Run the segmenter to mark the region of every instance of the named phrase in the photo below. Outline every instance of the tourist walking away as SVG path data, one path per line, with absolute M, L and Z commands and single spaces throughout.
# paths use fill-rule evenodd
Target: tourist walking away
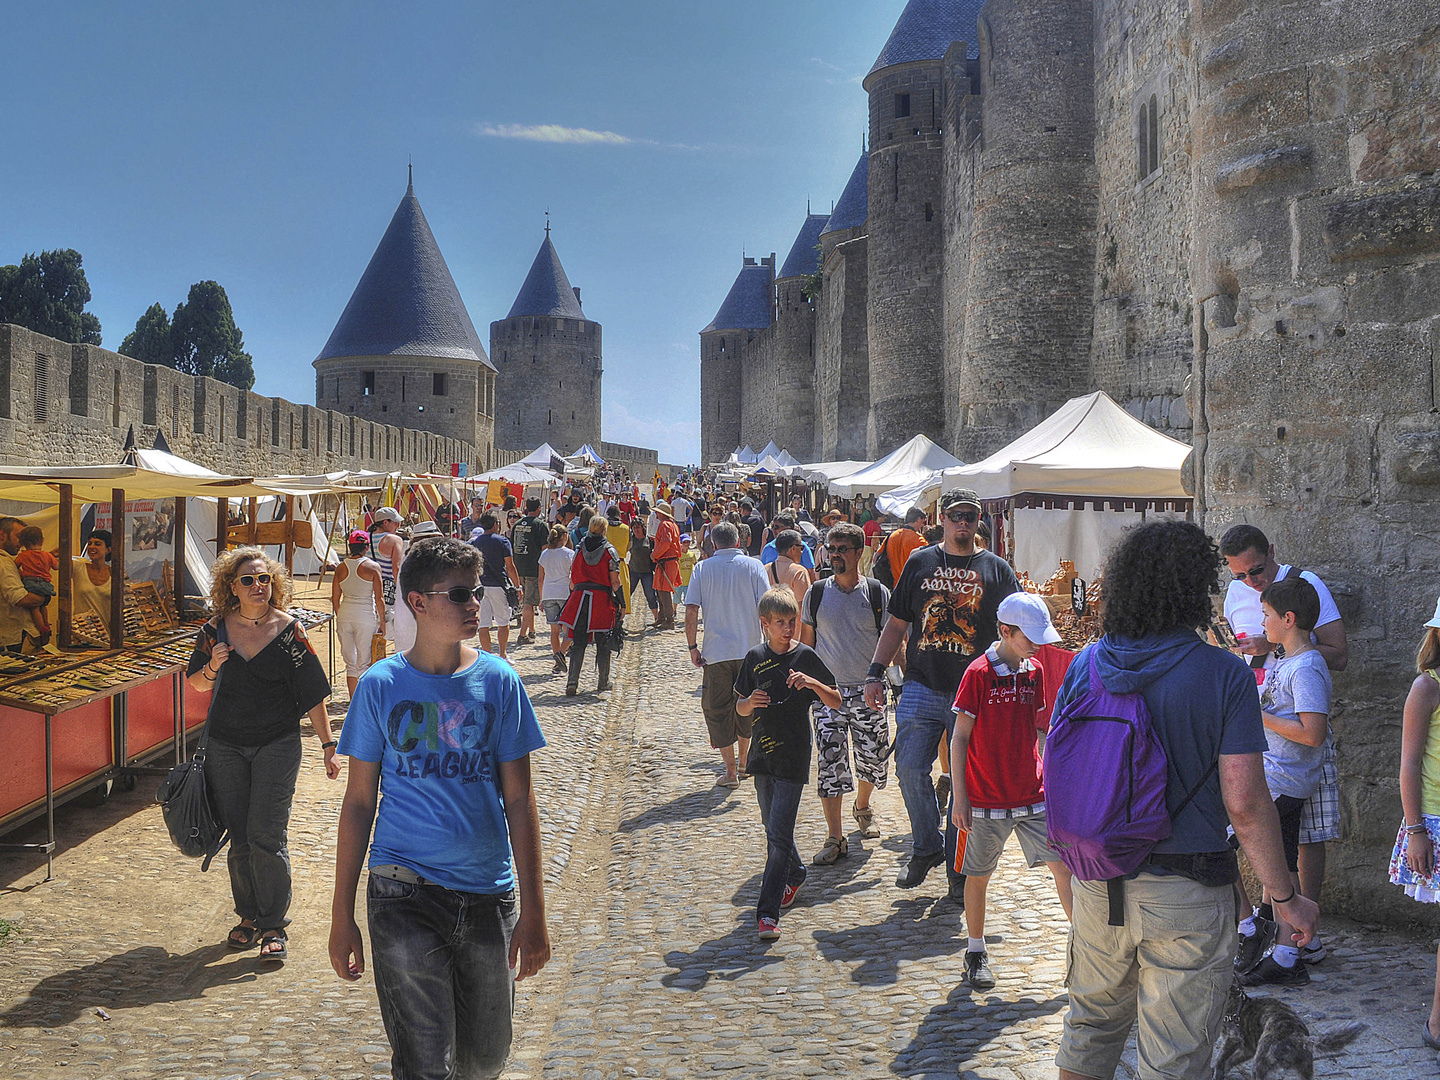
M 404 540 L 397 534 L 403 519 L 396 508 L 382 506 L 374 512 L 371 530 L 370 558 L 381 568 L 382 594 L 385 603 L 384 632 L 388 640 L 395 641 L 395 622 L 396 582 L 399 569 L 404 557 Z
M 549 627 L 553 663 L 552 674 L 565 674 L 567 670 L 565 655 L 569 644 L 568 632 L 561 626 L 560 617 L 571 592 L 570 580 L 575 551 L 567 546 L 569 539 L 568 532 L 562 525 L 551 526 L 546 550 L 541 553 L 538 564 L 540 601 Z M 623 561 L 620 565 L 623 580 Z
M 480 518 L 482 533 L 471 542 L 481 552 L 482 562 L 480 584 L 484 589 L 479 615 L 479 634 L 481 646 L 487 653 L 493 651 L 502 659 L 508 660 L 509 625 L 511 610 L 506 593 L 506 584 L 519 588 L 519 574 L 514 562 L 510 543 L 499 531 L 498 516 L 492 511 L 488 511 Z M 498 647 L 492 649 L 491 626 L 496 628 Z
M 646 534 L 644 520 L 637 515 L 630 525 L 631 536 L 629 544 L 628 559 L 630 590 L 628 607 L 633 606 L 633 594 L 637 587 L 642 588 L 651 616 L 651 626 L 657 625 L 659 620 L 659 602 L 653 581 L 652 541 Z
M 745 772 L 752 731 L 751 717 L 737 712 L 734 688 L 742 660 L 761 641 L 758 602 L 770 587 L 765 570 L 758 560 L 745 554 L 739 547 L 739 533 L 736 524 L 723 520 L 711 530 L 717 552 L 696 566 L 686 595 L 685 632 L 691 662 L 702 669 L 702 708 L 711 746 L 719 751 L 725 769 L 716 786 L 736 788 Z M 699 619 L 703 610 L 705 624 L 703 646 L 699 640 Z
M 332 581 L 331 600 L 335 618 L 335 629 L 346 670 L 347 689 L 352 700 L 358 679 L 369 667 L 372 661 L 372 643 L 381 626 L 385 608 L 380 566 L 366 555 L 369 548 L 369 535 L 363 530 L 354 530 L 348 537 L 348 555 L 337 567 Z
M 999 639 L 965 669 L 954 703 L 956 717 L 950 753 L 954 765 L 953 818 L 963 850 L 957 855 L 965 881 L 965 914 L 969 939 L 965 959 L 965 981 L 975 990 L 987 990 L 996 986 L 984 937 L 988 885 L 1010 836 L 1016 835 L 1028 867 L 1047 866 L 1054 879 L 1058 896 L 1068 919 L 1071 913 L 1071 873 L 1048 843 L 1043 780 L 1045 726 L 1040 714 L 1047 692 L 1043 670 L 1033 659 L 1041 646 L 1062 640 L 1051 622 L 1048 605 L 1037 596 L 1019 591 L 1002 599 L 997 610 Z
M 620 561 L 619 569 L 621 578 L 622 606 L 622 616 L 628 614 L 632 589 L 628 557 L 631 540 L 631 530 L 621 519 L 621 514 L 617 506 L 612 504 L 606 514 L 607 525 L 606 538 L 615 549 Z
M 877 710 L 885 705 L 886 670 L 907 638 L 905 680 L 896 711 L 896 771 L 911 827 L 911 856 L 895 882 L 901 889 L 919 886 L 933 867 L 945 863 L 949 872 L 949 898 L 963 904 L 963 877 L 954 871 L 956 834 L 946 799 L 944 832 L 931 773 L 942 739 L 948 742 L 953 732 L 955 696 L 966 668 L 998 638 L 996 612 L 1001 599 L 1019 590 L 1016 574 L 1006 561 L 973 543 L 981 506 L 973 490 L 946 491 L 939 501 L 946 534 L 943 543 L 916 550 L 906 561 L 890 601 L 888 619 L 867 674 L 865 690 L 866 704 Z
M 333 780 L 340 774 L 325 701 L 330 695 L 329 679 L 302 628 L 287 611 L 293 590 L 287 571 L 258 548 L 247 546 L 224 552 L 211 567 L 210 618 L 202 627 L 187 668 L 187 682 L 197 693 L 210 694 L 205 774 L 213 809 L 230 838 L 227 863 L 235 910 L 241 921 L 228 933 L 227 944 L 234 949 L 248 949 L 259 940 L 261 960 L 286 960 L 292 884 L 287 834 L 293 796 L 302 758 L 300 720 L 307 714 L 320 742 L 327 776 Z
M 1287 866 L 1293 875 L 1292 887 L 1299 889 L 1298 856 L 1301 811 L 1306 799 L 1313 797 L 1319 785 L 1325 745 L 1329 738 L 1331 679 L 1327 664 L 1309 640 L 1320 610 L 1319 595 L 1309 581 L 1297 574 L 1271 584 L 1262 595 L 1264 635 L 1285 653 L 1267 677 L 1261 700 L 1267 743 L 1264 760 L 1267 787 L 1275 803 Z M 1302 985 L 1311 981 L 1306 966 L 1291 943 L 1293 929 L 1281 913 L 1273 912 L 1272 898 L 1266 893 L 1258 911 L 1248 913 L 1239 926 L 1240 942 L 1235 963 L 1237 979 L 1245 987 L 1265 984 Z
M 884 708 L 872 709 L 864 700 L 864 680 L 879 639 L 890 592 L 874 578 L 861 578 L 858 569 L 864 538 L 861 528 L 843 523 L 830 526 L 825 553 L 833 573 L 810 586 L 801 605 L 800 641 L 813 648 L 834 676 L 841 701 L 839 707 L 817 706 L 813 715 L 817 765 L 817 790 L 828 831 L 824 845 L 811 861 L 816 865 L 830 865 L 848 855 L 848 840 L 842 827 L 843 796 L 853 791 L 852 815 L 861 838 L 879 838 L 871 802 L 872 791 L 886 786 L 890 745 L 888 720 Z M 851 768 L 851 743 L 855 762 Z
M 1404 814 L 1390 862 L 1389 881 L 1404 888 L 1407 895 L 1423 904 L 1440 904 L 1440 876 L 1437 872 L 1436 850 L 1440 850 L 1440 601 L 1433 616 L 1426 624 L 1416 658 L 1417 675 L 1411 685 L 1404 705 L 1399 772 L 1400 794 Z M 1433 1050 L 1440 1050 L 1440 951 L 1437 951 L 1437 971 L 1431 1009 L 1421 1031 L 1422 1043 Z
M 674 594 L 681 584 L 679 561 L 683 551 L 680 541 L 680 530 L 673 519 L 671 505 L 663 500 L 656 503 L 654 512 L 657 522 L 651 554 L 654 586 L 659 602 L 659 614 L 656 626 L 658 630 L 675 630 L 675 613 Z
M 1262 690 L 1267 675 L 1277 663 L 1273 645 L 1264 634 L 1260 595 L 1271 584 L 1298 575 L 1311 583 L 1320 598 L 1320 614 L 1310 639 L 1332 672 L 1345 670 L 1349 661 L 1348 642 L 1341 615 L 1330 591 L 1318 574 L 1279 562 L 1269 538 L 1257 527 L 1244 524 L 1231 527 L 1221 538 L 1220 550 L 1233 577 L 1225 593 L 1224 614 L 1242 643 L 1239 653 L 1250 663 Z M 1333 741 L 1328 737 L 1324 745 L 1320 784 L 1301 809 L 1298 864 L 1302 894 L 1320 904 L 1326 865 L 1326 841 L 1339 840 L 1341 826 L 1338 761 Z M 1324 959 L 1327 951 L 1318 936 L 1303 951 L 1302 959 L 1311 965 Z
M 764 641 L 750 650 L 741 662 L 734 686 L 737 713 L 753 719 L 753 735 L 746 768 L 754 780 L 760 812 L 767 839 L 767 855 L 757 903 L 757 932 L 761 941 L 779 938 L 779 920 L 783 910 L 790 907 L 806 877 L 806 869 L 793 837 L 799 805 L 810 770 L 811 732 L 809 714 L 813 703 L 839 709 L 842 702 L 831 673 L 814 651 L 796 639 L 799 607 L 789 589 L 780 586 L 764 593 L 757 606 Z
M 594 643 L 598 676 L 597 693 L 611 690 L 611 665 L 610 634 L 621 619 L 619 592 L 620 588 L 619 556 L 606 539 L 606 519 L 597 516 L 592 519 L 588 533 L 580 545 L 571 564 L 571 593 L 560 616 L 560 623 L 569 628 L 571 638 L 566 689 L 566 696 L 578 695 L 579 678 L 587 645 Z
M 535 642 L 535 610 L 541 603 L 539 584 L 539 558 L 548 545 L 549 528 L 540 516 L 541 500 L 534 496 L 526 498 L 524 515 L 511 532 L 512 557 L 518 574 L 521 597 L 521 626 L 517 643 L 523 644 Z
M 28 593 L 42 598 L 42 603 L 29 609 L 34 633 L 38 645 L 42 647 L 50 641 L 51 628 L 45 609 L 56 594 L 54 574 L 60 568 L 56 553 L 44 549 L 44 534 L 41 528 L 31 525 L 21 530 L 18 536 L 20 548 L 14 559 L 23 585 Z
M 753 557 L 759 556 L 763 547 L 765 524 L 763 517 L 756 509 L 753 501 L 747 496 L 740 501 L 741 523 L 748 526 L 750 536 L 747 553 Z
M 397 1078 L 491 1078 L 499 1076 L 510 1053 L 515 983 L 537 973 L 549 959 L 539 822 L 531 780 L 530 755 L 546 744 L 524 687 L 512 666 L 467 644 L 478 628 L 480 553 L 464 541 L 447 538 L 416 547 L 401 569 L 402 600 L 413 610 L 418 628 L 413 648 L 377 663 L 362 678 L 342 732 L 341 752 L 349 758 L 349 776 L 340 816 L 329 944 L 330 965 L 343 980 L 358 981 L 365 969 L 365 951 L 355 912 L 358 880 L 369 843 L 366 913 L 377 996 Z
M 1267 747 L 1253 676 L 1244 662 L 1198 637 L 1211 620 L 1211 596 L 1219 591 L 1220 555 L 1214 542 L 1194 523 L 1148 522 L 1129 530 L 1115 546 L 1105 571 L 1104 637 L 1075 657 L 1057 696 L 1046 753 L 1047 816 L 1051 836 L 1086 834 L 1092 824 L 1067 801 L 1066 791 L 1081 790 L 1088 805 L 1103 782 L 1121 793 L 1113 778 L 1094 774 L 1094 754 L 1085 754 L 1072 766 L 1057 756 L 1057 738 L 1070 721 L 1071 710 L 1101 706 L 1121 711 L 1152 733 L 1164 757 L 1150 756 L 1133 804 L 1154 797 L 1170 836 L 1157 842 L 1135 872 L 1115 889 L 1102 880 L 1074 880 L 1068 985 L 1069 1001 L 1057 1062 L 1062 1080 L 1112 1077 L 1134 1027 L 1140 1077 L 1194 1080 L 1211 1077 L 1209 1064 L 1232 979 L 1236 946 L 1234 885 L 1239 867 L 1225 836 L 1229 820 L 1254 872 L 1295 930 L 1292 945 L 1303 946 L 1315 930 L 1319 912 L 1313 901 L 1291 891 L 1275 808 L 1266 786 L 1262 755 Z M 1078 724 L 1101 740 L 1112 725 Z M 1065 847 L 1056 845 L 1073 871 L 1077 869 Z M 1111 834 L 1089 832 L 1102 843 Z

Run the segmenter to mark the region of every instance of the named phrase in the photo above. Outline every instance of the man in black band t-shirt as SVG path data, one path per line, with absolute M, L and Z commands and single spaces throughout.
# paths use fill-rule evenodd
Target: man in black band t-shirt
M 884 707 L 884 673 L 908 633 L 906 679 L 896 711 L 896 773 L 912 828 L 912 855 L 895 883 L 903 889 L 918 886 L 933 867 L 945 861 L 949 872 L 951 898 L 963 904 L 963 879 L 954 868 L 956 832 L 947 809 L 943 834 L 931 772 L 942 736 L 948 740 L 953 732 L 953 702 L 966 667 L 998 638 L 996 614 L 1001 599 L 1020 588 L 1010 564 L 974 543 L 981 507 L 974 491 L 958 490 L 945 493 L 940 500 L 944 542 L 915 550 L 906 562 L 890 599 L 889 618 L 877 646 L 865 688 L 866 703 L 873 708 Z M 964 768 L 964 762 L 952 763 L 952 768 Z

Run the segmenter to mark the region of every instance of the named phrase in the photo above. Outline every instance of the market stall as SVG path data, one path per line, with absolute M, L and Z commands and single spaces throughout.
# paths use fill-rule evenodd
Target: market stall
M 1072 598 L 1080 608 L 1082 592 L 1093 606 L 1102 598 L 1097 582 L 1110 547 L 1123 530 L 1157 515 L 1188 518 L 1194 507 L 1181 482 L 1181 467 L 1191 447 L 1156 431 L 1131 415 L 1102 391 L 1071 400 L 1027 433 L 978 463 L 943 470 L 942 490 L 974 489 L 992 526 L 992 544 L 1041 595 L 1057 597 L 1051 609 L 1069 608 Z
M 845 499 L 852 499 L 862 496 L 880 496 L 887 492 L 922 481 L 936 471 L 962 466 L 962 462 L 921 433 L 891 453 L 864 468 L 832 480 L 830 484 L 830 495 Z

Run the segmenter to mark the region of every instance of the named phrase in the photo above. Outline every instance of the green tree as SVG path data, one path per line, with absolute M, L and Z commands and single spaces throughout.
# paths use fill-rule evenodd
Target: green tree
M 171 323 L 165 308 L 156 302 L 138 320 L 134 329 L 122 342 L 119 351 L 143 363 L 173 366 L 174 358 Z
M 244 351 L 242 334 L 235 323 L 231 306 L 223 287 L 213 281 L 202 281 L 191 286 L 186 301 L 178 305 L 171 320 L 172 364 L 177 370 L 195 375 L 210 376 L 247 390 L 253 386 L 254 378 L 251 356 Z
M 82 256 L 72 248 L 26 254 L 18 265 L 0 266 L 0 322 L 8 322 L 67 342 L 100 345 L 101 327 L 98 317 L 83 310 L 91 299 L 91 292 L 82 267 Z

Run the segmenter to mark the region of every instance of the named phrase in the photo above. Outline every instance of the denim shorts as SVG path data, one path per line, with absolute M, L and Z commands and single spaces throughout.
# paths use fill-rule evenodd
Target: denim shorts
M 554 599 L 541 600 L 541 604 L 547 623 L 553 625 L 558 623 L 566 601 Z

